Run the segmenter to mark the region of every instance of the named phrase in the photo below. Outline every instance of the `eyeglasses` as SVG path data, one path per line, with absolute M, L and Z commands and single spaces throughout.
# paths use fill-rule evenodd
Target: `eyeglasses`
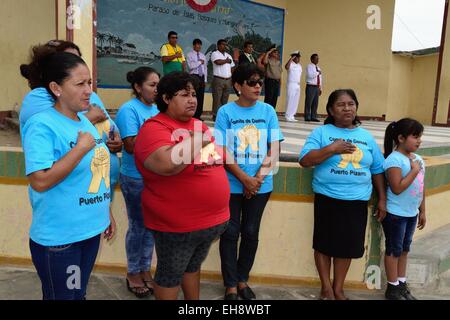
M 176 36 L 172 36 L 169 38 L 174 39 L 178 39 L 178 37 Z
M 247 80 L 245 81 L 248 86 L 250 87 L 254 87 L 258 84 L 262 87 L 264 83 L 264 80 L 263 79 L 259 79 L 257 80 Z

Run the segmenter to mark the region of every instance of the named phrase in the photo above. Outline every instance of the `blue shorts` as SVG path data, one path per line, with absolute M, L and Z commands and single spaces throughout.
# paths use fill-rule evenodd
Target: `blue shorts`
M 410 247 L 417 223 L 418 215 L 411 217 L 404 217 L 391 214 L 387 213 L 386 217 L 382 222 L 383 229 L 385 236 L 385 254 L 388 256 L 400 257 L 403 252 L 410 252 Z

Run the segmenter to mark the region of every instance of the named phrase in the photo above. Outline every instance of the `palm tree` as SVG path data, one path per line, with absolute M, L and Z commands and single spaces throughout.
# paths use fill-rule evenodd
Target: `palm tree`
M 117 47 L 118 46 L 121 50 L 122 49 L 121 47 L 124 42 L 124 40 L 119 37 L 116 37 L 115 43 Z
M 99 43 L 100 47 L 100 49 L 102 49 L 104 41 L 106 40 L 106 35 L 102 33 L 98 32 L 97 31 L 97 35 L 96 35 L 98 43 Z
M 115 42 L 115 36 L 111 34 L 107 34 L 106 39 L 107 42 L 109 42 L 110 49 L 114 48 L 113 47 L 113 43 Z

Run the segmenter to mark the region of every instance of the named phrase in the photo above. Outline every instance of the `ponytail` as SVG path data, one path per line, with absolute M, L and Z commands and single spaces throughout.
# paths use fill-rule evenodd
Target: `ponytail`
M 385 133 L 384 146 L 384 155 L 386 159 L 393 151 L 394 147 L 399 145 L 399 135 L 406 139 L 411 135 L 415 136 L 419 136 L 423 134 L 424 128 L 422 124 L 416 120 L 409 118 L 404 118 L 398 121 L 390 123 L 386 129 Z
M 394 145 L 395 133 L 396 130 L 395 129 L 396 122 L 394 121 L 388 125 L 385 132 L 384 145 L 384 157 L 386 158 L 392 153 Z

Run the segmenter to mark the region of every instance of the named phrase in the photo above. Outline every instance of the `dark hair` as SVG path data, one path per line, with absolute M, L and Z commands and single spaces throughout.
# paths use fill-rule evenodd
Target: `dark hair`
M 258 75 L 261 77 L 259 78 L 264 78 L 264 72 L 259 69 L 256 65 L 252 64 L 240 64 L 234 71 L 232 75 L 232 84 L 239 83 L 237 84 L 243 85 L 244 81 L 248 80 L 254 75 Z
M 410 135 L 416 136 L 420 136 L 423 132 L 424 128 L 422 124 L 416 120 L 409 118 L 404 118 L 398 121 L 390 123 L 387 127 L 385 132 L 384 145 L 384 155 L 386 159 L 392 152 L 394 147 L 394 142 L 397 147 L 399 143 L 398 137 L 401 135 L 406 139 Z
M 276 44 L 272 44 L 271 46 L 267 48 L 266 52 L 270 51 L 272 49 L 276 48 Z
M 198 44 L 202 45 L 202 41 L 199 39 L 194 39 L 193 42 L 193 46 L 196 46 L 194 45 Z
M 139 93 L 137 91 L 135 87 L 135 85 L 142 86 L 142 85 L 146 80 L 149 75 L 153 73 L 158 75 L 160 78 L 160 74 L 154 69 L 149 67 L 140 67 L 135 70 L 127 73 L 127 80 L 131 85 L 132 91 L 133 89 L 133 94 L 137 97 L 139 97 Z
M 170 39 L 170 37 L 174 35 L 177 36 L 179 35 L 174 31 L 170 31 L 168 34 L 168 39 Z
M 56 100 L 56 96 L 54 94 L 50 89 L 49 85 L 51 82 L 55 82 L 60 85 L 70 76 L 70 72 L 80 64 L 86 65 L 82 58 L 76 55 L 70 53 L 64 52 L 58 52 L 46 56 L 39 61 L 39 65 L 42 78 L 42 82 L 43 86 L 47 89 L 48 93 Z
M 326 106 L 326 110 L 328 115 L 325 121 L 324 120 L 324 124 L 335 124 L 335 120 L 331 114 L 331 110 L 336 102 L 339 98 L 341 96 L 346 94 L 348 95 L 355 101 L 357 110 L 358 110 L 359 104 L 358 100 L 355 93 L 352 89 L 340 89 L 333 91 L 330 95 Z M 362 123 L 361 122 L 357 115 L 351 124 L 355 125 L 359 125 Z
M 318 57 L 318 55 L 319 54 L 315 53 L 311 55 L 310 59 L 311 61 L 316 57 Z
M 244 48 L 248 47 L 249 45 L 253 45 L 253 42 L 249 40 L 248 40 L 244 42 Z
M 168 107 L 167 103 L 164 101 L 163 96 L 165 95 L 167 99 L 171 99 L 174 97 L 175 93 L 181 90 L 188 89 L 189 84 L 193 86 L 196 91 L 198 88 L 199 84 L 197 79 L 186 72 L 172 72 L 162 77 L 157 87 L 157 95 L 155 101 L 159 111 L 163 113 L 167 111 Z
M 72 42 L 63 40 L 50 40 L 44 45 L 46 46 L 55 48 L 56 52 L 63 52 L 68 49 L 73 49 L 77 51 L 79 56 L 81 57 L 82 55 L 80 49 L 77 45 Z
M 224 39 L 219 39 L 217 42 L 217 47 L 222 43 L 226 43 L 228 42 Z
M 29 87 L 32 89 L 45 86 L 42 81 L 41 69 L 39 63 L 41 61 L 47 56 L 53 54 L 57 52 L 64 52 L 66 49 L 71 48 L 77 50 L 81 57 L 81 53 L 78 46 L 71 42 L 62 40 L 51 40 L 43 45 L 36 45 L 31 48 L 30 59 L 31 62 L 28 64 L 24 64 L 20 65 L 20 72 L 22 76 L 28 80 Z

